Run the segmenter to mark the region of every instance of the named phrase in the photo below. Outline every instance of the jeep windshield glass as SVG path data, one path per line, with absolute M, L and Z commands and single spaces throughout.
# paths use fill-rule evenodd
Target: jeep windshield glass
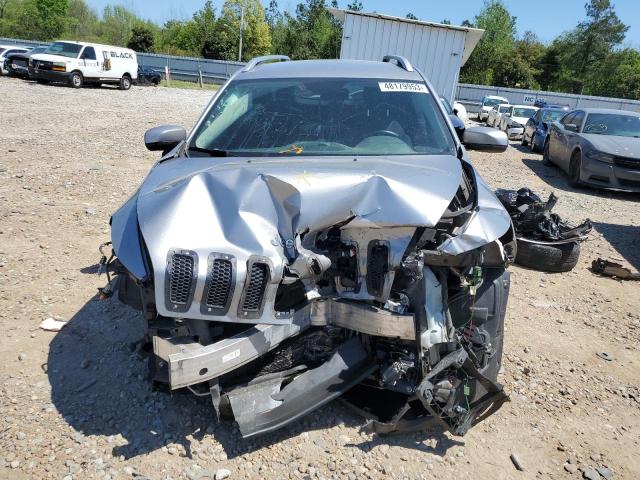
M 423 83 L 367 79 L 303 78 L 299 79 L 272 79 L 250 80 L 232 82 L 221 94 L 194 135 L 189 151 L 193 156 L 206 155 L 206 150 L 222 152 L 229 156 L 319 156 L 455 154 L 455 144 L 436 102 Z
M 587 117 L 583 131 L 583 133 L 599 134 L 604 135 L 630 137 L 640 138 L 640 115 L 623 115 L 613 114 L 591 113 Z
M 43 53 L 54 55 L 58 55 L 67 57 L 71 58 L 75 58 L 79 55 L 82 45 L 75 44 L 71 43 L 61 42 L 53 42 Z

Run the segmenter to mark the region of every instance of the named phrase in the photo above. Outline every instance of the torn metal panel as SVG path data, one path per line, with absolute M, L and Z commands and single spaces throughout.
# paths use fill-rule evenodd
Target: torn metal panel
M 276 379 L 233 390 L 229 395 L 229 400 L 242 434 L 245 438 L 273 431 L 305 415 L 336 398 L 374 372 L 378 366 L 371 359 L 358 338 L 354 338 L 341 345 L 327 362 L 316 368 L 300 374 L 280 391 L 282 379 Z

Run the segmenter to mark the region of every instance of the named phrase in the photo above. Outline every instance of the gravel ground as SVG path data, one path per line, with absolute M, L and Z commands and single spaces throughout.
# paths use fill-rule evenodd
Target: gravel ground
M 541 165 L 540 158 L 514 144 L 502 155 L 471 153 L 475 164 L 492 187 L 518 188 L 526 185 L 545 196 L 553 191 L 560 197 L 557 212 L 575 222 L 591 217 L 596 230 L 584 246 L 579 266 L 567 274 L 546 274 L 513 267 L 502 380 L 512 401 L 462 439 L 439 431 L 381 437 L 359 433 L 362 420 L 336 401 L 282 431 L 257 440 L 243 441 L 233 423 L 215 424 L 209 402 L 194 396 L 153 391 L 146 379 L 146 360 L 134 351 L 143 331 L 139 315 L 115 301 L 95 301 L 96 288 L 105 282 L 94 274 L 98 244 L 108 239 L 108 216 L 134 191 L 157 156 L 145 150 L 141 139 L 146 128 L 167 122 L 191 127 L 212 94 L 206 91 L 135 87 L 126 92 L 104 88 L 78 90 L 33 84 L 0 77 L 1 118 L 0 135 L 0 327 L 4 333 L 0 347 L 0 479 L 137 479 L 290 478 L 487 478 L 504 479 L 599 477 L 595 467 L 617 479 L 636 479 L 640 474 L 640 374 L 640 305 L 639 284 L 594 276 L 587 268 L 596 256 L 616 258 L 640 268 L 640 196 L 571 189 L 561 171 Z M 49 315 L 70 321 L 58 334 L 39 330 L 38 324 Z M 518 457 L 525 471 L 517 472 L 509 456 Z M 605 351 L 615 358 L 608 363 L 595 355 Z

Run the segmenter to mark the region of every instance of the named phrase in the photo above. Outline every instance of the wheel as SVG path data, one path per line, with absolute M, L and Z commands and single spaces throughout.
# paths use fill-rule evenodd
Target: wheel
M 573 187 L 579 188 L 582 184 L 581 179 L 581 154 L 578 150 L 572 154 L 570 162 L 569 173 L 569 184 Z
M 524 146 L 526 146 L 530 143 L 526 140 L 526 136 L 524 132 L 523 132 L 521 141 L 521 145 Z
M 542 162 L 544 165 L 551 166 L 552 164 L 550 157 L 549 146 L 550 140 L 546 140 L 543 149 L 543 155 Z
M 530 148 L 532 152 L 537 153 L 540 151 L 536 145 L 535 138 L 536 140 L 536 134 L 535 131 L 532 135 L 530 143 Z
M 129 90 L 132 82 L 130 77 L 129 76 L 125 74 L 121 79 L 120 81 L 119 88 L 122 90 Z
M 573 242 L 558 244 L 546 244 L 534 243 L 517 239 L 517 254 L 515 259 L 515 263 L 535 270 L 547 272 L 566 272 L 572 270 L 576 265 L 578 261 L 580 253 L 580 245 L 577 241 Z
M 71 87 L 76 88 L 81 88 L 83 84 L 83 77 L 81 73 L 79 72 L 72 72 L 69 78 L 69 83 Z

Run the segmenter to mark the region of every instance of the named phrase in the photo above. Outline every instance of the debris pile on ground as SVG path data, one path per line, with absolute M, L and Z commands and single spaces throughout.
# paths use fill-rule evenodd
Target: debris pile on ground
M 543 201 L 536 193 L 525 187 L 518 190 L 497 189 L 495 193 L 497 197 L 511 215 L 517 236 L 535 240 L 552 241 L 584 238 L 591 231 L 592 227 L 591 221 L 588 219 L 578 226 L 573 226 L 569 223 L 561 219 L 559 215 L 551 212 L 559 199 L 552 192 L 547 201 Z
M 640 280 L 640 272 L 633 272 L 628 268 L 625 267 L 621 264 L 606 260 L 607 259 L 598 258 L 592 262 L 592 266 L 591 268 L 593 272 L 600 275 L 612 277 L 623 280 Z

